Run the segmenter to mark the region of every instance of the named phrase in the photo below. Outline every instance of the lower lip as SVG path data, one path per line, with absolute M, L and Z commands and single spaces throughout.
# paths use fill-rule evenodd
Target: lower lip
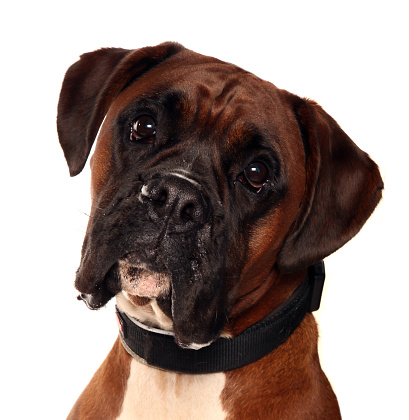
M 119 262 L 119 273 L 123 290 L 132 295 L 143 297 L 154 298 L 165 295 L 169 291 L 170 281 L 167 275 L 150 271 L 138 265 L 134 265 L 125 260 Z
M 164 294 L 168 289 L 168 283 L 161 278 L 163 276 L 152 275 L 146 272 L 143 272 L 140 277 L 130 282 L 126 282 L 125 288 L 128 293 L 139 296 L 144 297 L 155 298 L 160 296 Z

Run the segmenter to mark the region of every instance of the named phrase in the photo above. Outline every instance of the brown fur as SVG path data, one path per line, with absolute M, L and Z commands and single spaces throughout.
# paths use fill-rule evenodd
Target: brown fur
M 226 419 L 263 419 L 272 418 L 293 420 L 300 419 L 328 419 L 335 420 L 341 418 L 337 399 L 320 365 L 317 346 L 318 332 L 314 316 L 309 313 L 288 340 L 277 349 L 257 362 L 245 367 L 231 371 L 226 373 L 226 384 L 222 397 L 224 409 L 229 413 Z M 261 285 L 270 284 L 268 291 L 262 290 L 253 291 L 251 300 L 246 296 L 239 300 L 233 311 L 235 315 L 230 322 L 231 333 L 235 335 L 262 319 L 287 299 L 294 291 L 303 279 L 305 275 L 283 274 L 273 270 L 267 282 Z
M 256 363 L 226 373 L 227 381 L 222 396 L 223 404 L 228 412 L 227 419 L 278 419 L 282 420 L 319 419 L 327 419 L 336 420 L 341 418 L 336 398 L 328 381 L 322 371 L 318 360 L 317 345 L 318 334 L 316 324 L 312 315 L 307 315 L 299 327 L 283 345 Z

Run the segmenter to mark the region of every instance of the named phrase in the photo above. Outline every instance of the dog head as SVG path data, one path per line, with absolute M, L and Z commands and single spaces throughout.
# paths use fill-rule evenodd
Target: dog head
M 261 286 L 273 268 L 285 272 L 300 270 L 334 252 L 358 232 L 381 198 L 382 181 L 375 163 L 351 141 L 332 118 L 315 103 L 284 91 L 231 64 L 197 54 L 173 42 L 136 50 L 104 49 L 83 55 L 66 73 L 60 96 L 57 124 L 60 140 L 72 177 L 83 169 L 98 131 L 98 140 L 91 160 L 92 178 L 91 182 L 92 208 L 75 284 L 78 290 L 87 296 L 89 306 L 96 308 L 104 305 L 111 297 L 122 289 L 132 296 L 135 305 L 142 305 L 151 299 L 156 299 L 163 311 L 171 317 L 177 342 L 182 346 L 203 345 L 219 337 L 238 298 Z

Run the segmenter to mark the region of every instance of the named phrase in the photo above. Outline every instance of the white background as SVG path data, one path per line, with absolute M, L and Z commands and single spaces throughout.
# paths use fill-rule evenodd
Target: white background
M 408 388 L 407 300 L 408 292 L 408 178 L 407 174 L 408 130 L 408 23 L 403 1 L 298 1 L 100 1 L 47 2 L 39 0 L 8 3 L 0 12 L 1 50 L 0 82 L 1 130 L 1 270 L 0 419 L 64 419 L 74 402 L 110 349 L 117 334 L 112 301 L 105 309 L 93 313 L 77 300 L 73 284 L 89 209 L 89 170 L 71 179 L 58 142 L 55 125 L 57 101 L 64 73 L 81 53 L 108 46 L 133 49 L 173 39 L 196 51 L 234 63 L 294 93 L 315 99 L 335 118 L 352 139 L 378 163 L 385 181 L 384 200 L 357 237 L 325 262 L 328 275 L 322 307 L 317 316 L 320 326 L 320 352 L 322 364 L 337 394 L 344 419 L 409 419 L 407 404 Z

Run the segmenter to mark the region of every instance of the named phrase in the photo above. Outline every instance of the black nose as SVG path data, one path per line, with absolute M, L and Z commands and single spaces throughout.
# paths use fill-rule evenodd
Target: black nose
M 149 216 L 154 222 L 165 221 L 169 224 L 169 230 L 178 233 L 182 233 L 205 223 L 209 216 L 209 207 L 205 198 L 201 191 L 201 187 L 195 181 L 173 175 L 169 175 L 158 178 L 152 179 L 144 184 L 141 191 L 142 200 L 147 203 Z

